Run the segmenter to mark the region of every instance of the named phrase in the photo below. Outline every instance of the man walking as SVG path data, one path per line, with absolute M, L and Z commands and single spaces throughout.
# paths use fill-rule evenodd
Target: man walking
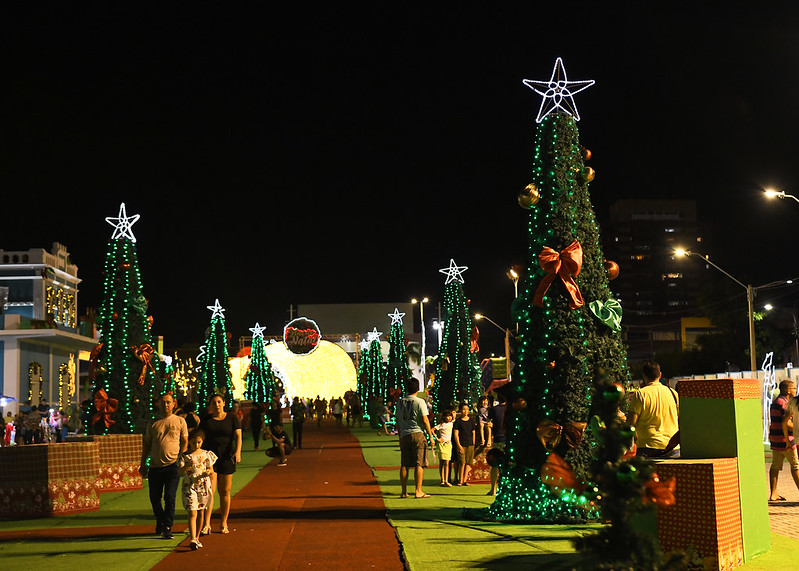
M 654 362 L 648 362 L 643 365 L 642 375 L 643 379 L 642 387 L 631 396 L 629 424 L 635 428 L 635 434 L 638 456 L 651 457 L 679 457 L 679 448 L 670 446 L 672 438 L 678 433 L 678 422 L 679 404 L 677 392 L 660 382 L 661 372 L 659 364 Z
M 174 519 L 176 495 L 180 480 L 177 463 L 179 454 L 186 451 L 188 443 L 188 431 L 185 419 L 173 414 L 175 402 L 171 393 L 164 393 L 159 399 L 160 414 L 158 419 L 151 423 L 144 435 L 141 462 L 138 472 L 148 477 L 149 496 L 153 511 L 157 521 L 155 531 L 165 539 L 173 539 L 172 527 Z M 148 457 L 150 459 L 149 474 L 146 465 Z
M 796 386 L 794 382 L 789 380 L 782 380 L 779 385 L 780 394 L 772 403 L 770 409 L 770 423 L 769 440 L 772 453 L 772 460 L 769 475 L 770 490 L 769 501 L 780 501 L 786 499 L 778 495 L 777 486 L 778 478 L 783 466 L 784 460 L 787 459 L 791 468 L 791 474 L 795 483 L 799 488 L 799 460 L 796 454 L 793 436 L 793 423 L 791 417 L 787 412 L 789 402 L 796 392 Z
M 431 497 L 422 490 L 424 468 L 428 466 L 427 444 L 425 432 L 429 435 L 431 446 L 434 441 L 432 430 L 428 418 L 428 409 L 425 401 L 415 395 L 419 389 L 419 381 L 412 377 L 405 381 L 406 396 L 399 400 L 396 407 L 396 422 L 400 438 L 401 464 L 400 470 L 401 498 L 408 498 L 407 487 L 410 468 L 414 468 L 415 498 L 425 498 Z

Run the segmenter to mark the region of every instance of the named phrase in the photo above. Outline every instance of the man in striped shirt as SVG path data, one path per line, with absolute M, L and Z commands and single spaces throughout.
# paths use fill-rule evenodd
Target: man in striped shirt
M 794 481 L 799 488 L 799 461 L 797 457 L 795 444 L 793 438 L 793 425 L 790 416 L 786 414 L 789 401 L 796 393 L 796 384 L 790 380 L 783 380 L 779 385 L 780 394 L 772 403 L 770 409 L 770 423 L 769 440 L 772 453 L 772 461 L 769 474 L 770 490 L 769 501 L 778 501 L 786 499 L 778 495 L 777 486 L 778 478 L 783 466 L 784 460 L 787 459 L 791 467 L 791 473 Z

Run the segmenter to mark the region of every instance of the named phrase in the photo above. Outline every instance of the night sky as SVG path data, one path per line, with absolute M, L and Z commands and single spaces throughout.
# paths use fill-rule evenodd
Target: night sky
M 258 321 L 270 335 L 281 333 L 291 303 L 400 302 L 427 295 L 432 301 L 427 318 L 444 295 L 444 276 L 437 271 L 452 259 L 467 267 L 465 289 L 474 309 L 509 327 L 513 287 L 504 272 L 526 256 L 526 218 L 515 197 L 530 179 L 535 118 L 541 98 L 521 83 L 523 79 L 549 80 L 556 57 L 562 57 L 570 80 L 595 79 L 597 84 L 576 96 L 581 142 L 593 152 L 591 196 L 600 223 L 613 201 L 624 198 L 697 198 L 701 217 L 712 223 L 707 254 L 743 282 L 757 284 L 799 275 L 794 229 L 799 218 L 797 202 L 765 202 L 761 189 L 774 185 L 799 196 L 796 132 L 799 120 L 799 9 L 657 8 L 624 3 L 569 4 L 568 10 L 497 7 L 469 10 L 460 5 L 378 3 L 360 10 L 331 6 L 273 7 L 269 2 L 93 3 L 91 8 L 71 3 L 8 2 L 0 8 L 0 52 L 3 86 L 0 92 L 0 249 L 50 248 L 52 241 L 65 243 L 81 276 L 80 309 L 100 305 L 105 248 L 113 230 L 103 218 L 117 216 L 121 201 L 141 219 L 133 227 L 155 334 L 165 335 L 167 348 L 201 340 L 216 297 L 226 309 L 227 329 L 238 338 Z M 501 334 L 488 324 L 481 329 L 492 351 Z

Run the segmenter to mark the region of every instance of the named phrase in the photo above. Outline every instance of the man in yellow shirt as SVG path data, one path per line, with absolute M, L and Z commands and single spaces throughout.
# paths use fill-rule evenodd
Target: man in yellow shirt
M 676 391 L 660 382 L 661 374 L 659 363 L 648 362 L 643 365 L 643 385 L 631 396 L 628 423 L 635 428 L 635 436 L 638 456 L 653 457 L 680 457 L 679 446 L 675 447 L 672 440 L 678 432 L 679 399 Z

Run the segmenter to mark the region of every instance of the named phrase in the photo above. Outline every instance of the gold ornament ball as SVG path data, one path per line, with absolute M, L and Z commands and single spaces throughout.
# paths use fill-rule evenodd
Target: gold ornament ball
M 583 147 L 581 150 L 581 153 L 584 160 L 590 160 L 592 155 L 591 151 L 588 149 Z
M 612 261 L 606 260 L 603 263 L 603 265 L 607 271 L 609 279 L 612 280 L 617 278 L 619 274 L 619 268 L 618 264 Z
M 593 181 L 595 176 L 595 172 L 593 168 L 589 167 L 585 167 L 583 170 L 583 174 L 586 181 L 589 182 Z
M 519 205 L 526 209 L 530 209 L 537 204 L 540 198 L 540 194 L 538 189 L 534 183 L 530 183 L 518 194 L 518 201 Z

